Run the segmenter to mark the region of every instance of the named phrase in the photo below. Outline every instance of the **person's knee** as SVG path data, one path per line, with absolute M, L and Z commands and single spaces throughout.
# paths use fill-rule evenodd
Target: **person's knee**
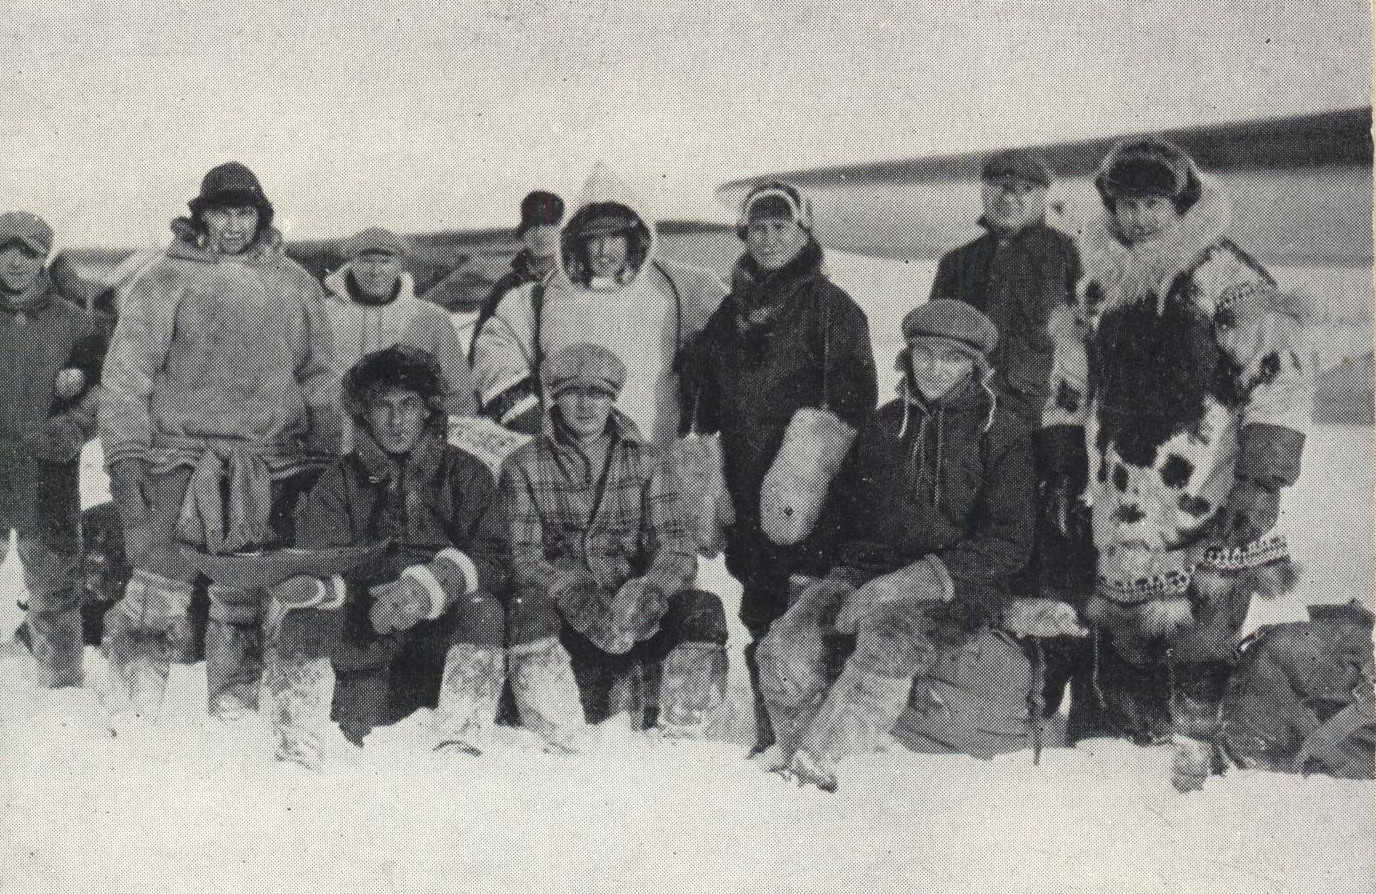
M 499 601 L 485 594 L 478 593 L 463 597 L 450 609 L 454 614 L 454 626 L 451 643 L 468 643 L 482 646 L 499 648 L 504 645 L 506 629 L 506 610 Z
M 860 617 L 856 627 L 856 647 L 852 660 L 862 669 L 885 676 L 902 677 L 915 675 L 921 671 L 935 649 L 927 634 L 927 626 L 909 605 L 882 605 Z
M 563 625 L 562 619 L 552 598 L 547 594 L 533 587 L 515 592 L 506 606 L 507 639 L 511 646 L 527 644 L 558 635 Z
M 675 594 L 671 599 L 670 617 L 675 619 L 677 642 L 704 642 L 722 645 L 726 643 L 728 635 L 724 608 L 719 597 L 712 593 L 703 590 L 689 589 Z

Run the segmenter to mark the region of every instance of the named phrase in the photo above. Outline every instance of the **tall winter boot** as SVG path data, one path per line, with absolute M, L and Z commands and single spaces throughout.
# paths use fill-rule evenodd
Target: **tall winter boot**
M 500 647 L 486 646 L 468 643 L 459 643 L 450 647 L 446 656 L 437 708 L 434 717 L 434 732 L 437 750 L 456 751 L 478 756 L 486 746 L 488 736 L 506 680 L 504 651 Z
M 1219 732 L 1221 703 L 1231 669 L 1225 661 L 1177 665 L 1174 670 L 1175 686 L 1171 703 L 1171 713 L 1175 750 L 1172 781 L 1177 791 L 1184 793 L 1201 789 L 1209 776 L 1222 772 L 1224 765 L 1217 741 Z
M 53 611 L 39 611 L 29 608 L 26 618 L 31 647 L 36 665 L 38 686 L 46 688 L 55 688 L 82 685 L 83 630 L 80 609 L 74 607 Z
M 711 731 L 718 720 L 724 703 L 727 672 L 727 655 L 723 645 L 707 642 L 679 643 L 662 662 L 659 703 L 658 730 L 667 738 L 703 738 Z
M 329 719 L 334 677 L 328 656 L 311 657 L 301 652 L 283 651 L 273 644 L 264 651 L 261 682 L 270 702 L 270 724 L 276 740 L 275 754 L 276 760 L 296 763 L 317 772 L 321 767 L 322 741 Z
M 555 635 L 531 642 L 510 647 L 510 673 L 513 689 L 523 724 L 545 740 L 553 751 L 575 753 L 585 749 L 586 720 L 568 653 Z
M 806 729 L 788 768 L 801 784 L 810 783 L 827 792 L 836 791 L 835 765 L 843 756 L 874 749 L 891 731 L 907 704 L 913 684 L 911 677 L 889 677 L 857 669 L 849 661 L 841 676 L 831 688 L 816 715 Z
M 258 709 L 258 693 L 263 671 L 263 645 L 260 627 L 261 591 L 244 590 L 213 585 L 209 589 L 210 605 L 206 631 L 205 654 L 208 712 L 215 717 L 230 720 Z
M 758 687 L 775 741 L 756 758 L 767 770 L 777 771 L 786 769 L 798 747 L 801 736 L 817 712 L 827 692 L 826 660 L 828 647 L 816 625 L 781 625 L 761 641 L 756 657 L 759 669 Z
M 190 637 L 190 625 L 187 612 L 193 595 L 191 584 L 174 580 L 136 568 L 127 584 L 124 596 L 106 615 L 102 647 L 109 663 L 111 679 L 102 696 L 107 707 L 118 723 L 130 720 L 155 721 L 161 714 L 171 662 L 185 649 Z

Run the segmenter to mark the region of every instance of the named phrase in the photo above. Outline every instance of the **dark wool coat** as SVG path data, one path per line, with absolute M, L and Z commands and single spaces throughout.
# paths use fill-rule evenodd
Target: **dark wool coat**
M 947 254 L 940 260 L 930 298 L 964 301 L 983 311 L 997 325 L 1000 340 L 988 359 L 995 372 L 994 382 L 1006 406 L 1034 428 L 1038 426 L 1047 399 L 1049 378 L 1054 355 L 1054 341 L 1046 326 L 1051 313 L 1073 297 L 1081 269 L 1073 238 L 1039 221 L 1012 235 L 1000 236 L 991 230 L 976 240 Z
M 812 536 L 794 547 L 780 547 L 769 542 L 761 531 L 759 513 L 761 484 L 780 447 L 788 423 L 799 408 L 824 405 L 857 430 L 863 427 L 877 403 L 877 381 L 867 317 L 854 300 L 824 275 L 822 249 L 812 241 L 794 261 L 770 275 L 761 272 L 747 253 L 736 265 L 731 292 L 709 321 L 689 353 L 685 421 L 701 433 L 721 433 L 726 481 L 738 519 L 725 544 L 728 569 L 747 584 L 741 615 L 751 623 L 768 623 L 784 611 L 789 573 L 794 570 L 821 573 L 826 570 L 827 514 Z
M 0 304 L 0 449 L 0 529 L 16 528 L 24 535 L 34 533 L 39 526 L 61 528 L 75 538 L 79 502 L 77 491 L 79 456 L 61 463 L 38 457 L 27 440 L 50 421 L 64 416 L 84 440 L 94 435 L 95 417 L 91 399 L 57 400 L 54 391 L 57 373 L 67 367 L 79 368 L 85 373 L 88 391 L 98 382 L 106 336 L 92 314 L 60 297 L 45 273 L 27 297 Z
M 920 398 L 901 398 L 884 405 L 858 437 L 851 464 L 838 491 L 836 510 L 845 517 L 846 538 L 839 550 L 839 562 L 872 575 L 894 571 L 932 554 L 944 564 L 955 585 L 954 615 L 969 627 L 997 618 L 1009 596 L 1009 578 L 1025 566 L 1031 553 L 1034 515 L 1035 476 L 1028 430 L 1015 414 L 1000 407 L 990 413 L 990 396 L 972 379 L 943 401 L 931 406 Z

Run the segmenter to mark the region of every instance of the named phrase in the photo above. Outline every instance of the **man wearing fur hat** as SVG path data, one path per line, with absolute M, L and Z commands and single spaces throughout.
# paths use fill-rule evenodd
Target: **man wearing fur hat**
M 829 791 L 836 787 L 836 761 L 885 738 L 908 703 L 916 676 L 928 673 L 946 652 L 970 663 L 960 650 L 974 633 L 999 622 L 1009 595 L 1010 578 L 1026 564 L 1030 553 L 1035 480 L 1028 431 L 1016 414 L 999 405 L 987 357 L 997 343 L 999 331 L 984 313 L 962 302 L 935 298 L 907 314 L 902 325 L 907 344 L 898 361 L 904 375 L 900 397 L 882 407 L 859 435 L 854 452 L 854 482 L 836 508 L 849 522 L 837 567 L 824 579 L 810 586 L 771 628 L 759 647 L 760 680 L 778 741 L 764 755 L 765 764 Z M 986 721 L 960 725 L 932 737 L 954 749 L 987 756 L 989 746 L 975 736 L 1001 734 L 1018 748 L 1026 736 L 1026 665 L 1017 647 L 984 633 L 983 656 L 1003 655 L 1024 670 L 1022 686 L 989 697 L 1014 700 L 1016 710 L 1002 712 L 1003 730 Z M 827 679 L 828 634 L 853 635 L 855 644 L 838 681 Z M 1044 633 L 1076 632 L 1075 610 L 1063 603 L 1050 603 Z M 1002 670 L 987 665 L 986 677 L 1002 677 Z M 995 715 L 983 703 L 971 712 Z
M 1181 149 L 1158 138 L 1120 144 L 1105 158 L 1096 180 L 1106 211 L 1081 237 L 1080 251 L 1085 270 L 1074 305 L 1060 309 L 1051 323 L 1057 338 L 1057 357 L 1044 421 L 1062 436 L 1061 468 L 1085 486 L 1092 511 L 1099 582 L 1085 615 L 1108 632 L 1113 647 L 1098 650 L 1104 705 L 1099 726 L 1144 740 L 1173 731 L 1180 746 L 1177 785 L 1193 788 L 1207 774 L 1228 662 L 1254 592 L 1273 592 L 1291 576 L 1284 538 L 1274 533 L 1283 488 L 1296 482 L 1312 403 L 1312 380 L 1300 301 L 1279 292 L 1268 271 L 1227 239 L 1228 200 Z M 1175 692 L 1162 685 L 1168 665 Z
M 689 422 L 702 434 L 720 433 L 726 485 L 735 510 L 735 524 L 726 532 L 726 566 L 744 585 L 740 616 L 755 641 L 746 647 L 745 656 L 756 698 L 757 753 L 774 742 L 759 695 L 755 644 L 788 605 L 791 574 L 824 575 L 831 563 L 828 547 L 831 519 L 824 512 L 817 530 L 797 543 L 782 546 L 767 537 L 762 517 L 762 486 L 783 445 L 791 421 L 802 408 L 822 408 L 852 430 L 862 429 L 877 403 L 876 373 L 867 318 L 857 303 L 827 277 L 822 249 L 813 235 L 813 214 L 808 197 L 790 183 L 766 182 L 751 190 L 742 205 L 738 234 L 747 247 L 733 271 L 731 293 L 707 323 L 685 361 Z M 826 481 L 812 497 L 825 499 Z M 848 445 L 838 441 L 833 446 L 843 451 Z
M 437 359 L 454 391 L 445 399 L 449 413 L 459 415 L 473 412 L 473 405 L 469 371 L 457 334 L 449 316 L 432 302 L 415 297 L 413 276 L 403 269 L 406 253 L 405 241 L 395 233 L 381 228 L 369 228 L 344 241 L 346 264 L 326 277 L 324 283 L 329 299 L 326 306 L 332 333 L 336 373 L 341 376 L 365 355 L 402 343 L 427 351 Z M 351 447 L 350 433 L 346 427 L 343 451 Z
M 192 216 L 173 222 L 176 239 L 163 255 L 123 288 L 119 318 L 105 362 L 99 424 L 114 497 L 124 523 L 128 556 L 135 570 L 119 603 L 107 614 L 104 647 L 114 669 L 111 709 L 149 718 L 160 711 L 170 658 L 181 649 L 196 572 L 179 549 L 179 540 L 216 554 L 291 543 L 290 507 L 339 448 L 339 421 L 329 330 L 320 283 L 283 254 L 281 234 L 272 227 L 273 208 L 254 173 L 234 161 L 212 168 L 189 204 Z M 212 585 L 206 645 L 209 709 L 226 717 L 256 706 L 261 664 L 262 592 Z
M 28 597 L 25 622 L 36 663 L 39 686 L 81 686 L 83 637 L 80 610 L 82 592 L 78 582 L 80 546 L 79 456 L 95 430 L 94 386 L 99 377 L 102 342 L 100 330 L 90 313 L 68 302 L 58 292 L 44 266 L 53 243 L 53 231 L 43 218 L 24 212 L 0 213 L 0 355 L 4 356 L 0 390 L 0 557 L 8 547 L 8 532 L 15 529 Z
M 641 667 L 662 667 L 657 728 L 671 736 L 701 736 L 711 724 L 724 696 L 726 623 L 719 597 L 689 587 L 697 570 L 695 547 L 682 516 L 675 470 L 614 405 L 628 375 L 621 359 L 604 347 L 581 342 L 557 351 L 542 367 L 543 385 L 552 400 L 550 431 L 511 455 L 502 470 L 502 489 L 509 527 L 513 583 L 507 614 L 512 684 L 522 721 L 557 750 L 579 750 L 586 719 L 598 720 L 621 707 L 611 695 L 618 682 Z
M 446 403 L 452 392 L 436 359 L 410 345 L 397 345 L 361 358 L 346 374 L 342 387 L 344 404 L 355 425 L 355 447 L 327 470 L 296 509 L 297 545 L 310 550 L 391 541 L 385 560 L 347 574 L 342 606 L 320 602 L 335 584 L 295 577 L 273 592 L 283 616 L 278 648 L 294 651 L 293 667 L 317 666 L 317 679 L 325 674 L 324 657 L 332 655 L 336 677 L 332 712 L 347 738 L 359 745 L 371 728 L 397 721 L 420 707 L 435 707 L 435 746 L 476 754 L 482 749 L 505 678 L 503 605 L 493 595 L 505 592 L 504 530 L 496 515 L 496 484 L 484 463 L 447 443 Z M 286 737 L 288 756 L 310 763 L 318 758 L 318 729 L 328 717 L 329 700 L 317 699 L 295 717 Z
M 727 290 L 711 272 L 657 257 L 656 223 L 642 199 L 600 162 L 593 170 L 561 234 L 560 271 L 546 282 L 530 283 L 509 291 L 475 340 L 473 366 L 483 413 L 501 424 L 532 434 L 540 431 L 542 406 L 538 373 L 542 359 L 567 346 L 587 341 L 591 335 L 622 350 L 631 363 L 619 406 L 653 444 L 666 444 L 676 436 L 680 422 L 678 366 L 680 352 L 720 303 Z

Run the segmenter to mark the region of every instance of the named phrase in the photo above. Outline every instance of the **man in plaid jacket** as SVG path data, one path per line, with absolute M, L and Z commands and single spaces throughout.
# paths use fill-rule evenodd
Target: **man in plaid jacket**
M 569 346 L 548 358 L 541 373 L 551 404 L 545 433 L 513 454 L 503 467 L 502 492 L 508 518 L 513 584 L 507 608 L 511 682 L 523 723 L 544 737 L 553 750 L 579 751 L 586 720 L 599 720 L 624 706 L 614 695 L 620 683 L 642 670 L 662 672 L 657 727 L 665 735 L 698 736 L 709 726 L 723 700 L 726 670 L 724 609 L 718 596 L 688 587 L 696 573 L 696 549 L 681 511 L 678 478 L 659 450 L 649 445 L 614 405 L 627 373 L 621 360 L 605 347 L 583 343 Z

